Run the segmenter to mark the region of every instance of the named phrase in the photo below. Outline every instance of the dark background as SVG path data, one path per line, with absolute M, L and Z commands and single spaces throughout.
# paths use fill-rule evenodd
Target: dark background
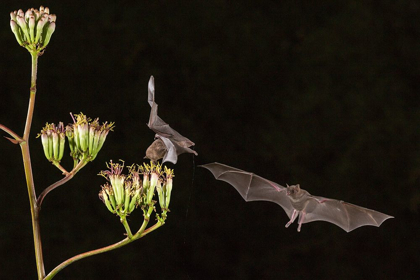
M 128 164 L 140 163 L 154 135 L 147 127 L 150 108 L 147 102 L 147 81 L 154 74 L 159 115 L 181 133 L 195 142 L 199 156 L 182 155 L 175 167 L 175 179 L 170 212 L 166 225 L 148 236 L 120 249 L 74 263 L 57 275 L 57 279 L 418 279 L 420 241 L 419 209 L 420 201 L 420 5 L 417 1 L 280 1 L 86 1 L 81 6 L 72 1 L 2 1 L 0 5 L 1 38 L 0 81 L 0 122 L 19 133 L 23 132 L 29 93 L 30 71 L 30 54 L 17 44 L 9 26 L 9 11 L 45 5 L 57 16 L 57 28 L 45 53 L 39 60 L 38 91 L 31 140 L 34 177 L 38 194 L 49 185 L 61 178 L 60 172 L 45 160 L 37 134 L 45 122 L 72 122 L 68 112 L 83 112 L 89 116 L 116 122 L 115 132 L 110 134 L 97 159 L 82 170 L 75 178 L 46 196 L 41 215 L 42 237 L 47 272 L 73 255 L 114 243 L 123 238 L 124 230 L 117 217 L 111 215 L 96 195 L 105 179 L 96 175 L 109 159 L 124 159 Z M 196 165 L 217 161 L 250 171 L 283 185 L 297 183 L 313 194 L 340 199 L 396 216 L 379 227 L 363 227 L 349 233 L 331 224 L 323 222 L 304 224 L 300 233 L 296 233 L 296 224 L 285 230 L 287 216 L 278 205 L 266 202 L 245 203 L 237 192 L 226 183 L 214 180 L 211 174 Z M 3 139 L 0 144 L 0 279 L 36 279 L 31 223 L 20 149 Z M 141 211 L 137 210 L 129 219 L 134 231 L 142 223 Z M 67 156 L 62 164 L 70 170 L 71 162 Z

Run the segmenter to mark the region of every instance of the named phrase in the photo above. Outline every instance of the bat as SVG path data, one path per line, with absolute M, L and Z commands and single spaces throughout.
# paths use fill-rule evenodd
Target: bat
M 189 147 L 196 145 L 192 141 L 182 135 L 172 128 L 158 116 L 158 105 L 155 101 L 155 94 L 154 77 L 151 75 L 148 85 L 148 102 L 151 107 L 150 117 L 147 126 L 156 133 L 155 138 L 156 139 L 149 147 L 146 152 L 146 158 L 156 161 L 163 158 L 162 163 L 168 161 L 176 164 L 178 156 L 183 153 L 192 153 L 197 156 L 198 153 Z
M 285 226 L 287 229 L 299 216 L 297 232 L 300 232 L 302 224 L 317 221 L 324 221 L 332 223 L 340 227 L 347 232 L 349 232 L 359 227 L 369 225 L 378 227 L 386 220 L 393 217 L 379 212 L 338 200 L 311 195 L 305 190 L 301 189 L 299 184 L 285 187 L 254 174 L 216 162 L 199 166 L 210 170 L 215 178 L 226 182 L 232 185 L 241 195 L 245 201 L 271 201 L 281 206 L 288 216 L 290 220 Z

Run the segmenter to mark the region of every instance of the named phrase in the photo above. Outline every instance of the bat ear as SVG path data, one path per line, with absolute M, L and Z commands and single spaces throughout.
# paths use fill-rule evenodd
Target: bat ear
M 300 184 L 296 184 L 296 186 L 299 190 L 300 188 Z
M 291 187 L 286 183 L 287 188 Z

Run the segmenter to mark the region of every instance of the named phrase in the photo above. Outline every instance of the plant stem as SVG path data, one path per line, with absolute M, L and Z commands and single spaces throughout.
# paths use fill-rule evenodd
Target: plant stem
M 51 271 L 43 280 L 49 280 L 53 278 L 56 274 L 69 265 L 81 259 L 91 256 L 117 249 L 126 245 L 136 240 L 141 238 L 147 234 L 155 230 L 164 224 L 163 222 L 159 221 L 149 229 L 145 230 L 149 222 L 150 216 L 153 211 L 153 205 L 148 210 L 148 211 L 144 218 L 142 225 L 137 233 L 130 238 L 128 237 L 114 244 L 101 248 L 80 254 L 73 257 L 63 262 Z
M 126 219 L 126 217 L 122 218 L 121 217 L 121 222 L 123 225 L 127 233 L 128 238 L 130 239 L 134 236 L 133 235 L 131 231 L 130 227 Z
M 45 275 L 44 263 L 43 258 L 40 232 L 39 217 L 39 208 L 37 207 L 36 194 L 31 164 L 29 144 L 29 138 L 31 127 L 35 102 L 36 90 L 37 67 L 38 57 L 37 53 L 31 53 L 32 59 L 31 84 L 30 91 L 30 96 L 27 116 L 23 138 L 23 142 L 20 143 L 27 186 L 30 205 L 33 234 L 38 279 L 43 279 Z
M 0 129 L 4 131 L 14 138 L 17 142 L 22 142 L 23 140 L 22 138 L 10 129 L 7 127 L 1 124 L 0 125 Z
M 31 81 L 30 96 L 30 97 L 27 116 L 24 133 L 23 138 L 27 142 L 29 137 L 33 116 L 34 106 L 35 103 L 36 89 L 37 69 L 38 57 L 37 53 L 31 53 L 32 61 Z
M 87 163 L 86 161 L 80 161 L 73 169 L 73 170 L 65 175 L 65 177 L 58 181 L 54 183 L 45 189 L 39 196 L 37 200 L 37 205 L 39 208 L 40 211 L 41 207 L 41 206 L 44 199 L 47 194 L 56 188 L 64 184 L 74 177 L 74 176 L 80 169 L 84 167 Z

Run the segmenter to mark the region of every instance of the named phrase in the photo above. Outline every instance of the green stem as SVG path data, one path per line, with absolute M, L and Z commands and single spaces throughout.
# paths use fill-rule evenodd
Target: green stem
M 159 221 L 153 226 L 146 230 L 145 230 L 149 222 L 150 216 L 153 211 L 153 206 L 150 206 L 147 213 L 145 216 L 141 227 L 137 233 L 130 238 L 128 237 L 114 244 L 101 248 L 80 254 L 73 257 L 63 262 L 51 271 L 43 280 L 49 280 L 53 278 L 56 274 L 69 265 L 75 262 L 84 258 L 117 249 L 126 245 L 136 240 L 141 238 L 151 232 L 155 230 L 164 224 L 163 222 Z
M 23 138 L 23 139 L 27 141 L 29 137 L 32 121 L 35 101 L 36 91 L 37 67 L 38 61 L 38 57 L 37 53 L 31 53 L 32 61 L 31 82 L 30 95 L 30 99 L 29 103 L 27 116 L 24 133 Z
M 63 175 L 67 175 L 69 173 L 65 168 L 61 166 L 59 162 L 53 162 L 52 164 L 58 168 L 59 170 L 63 172 Z
M 35 188 L 30 157 L 29 140 L 35 102 L 36 90 L 37 67 L 38 57 L 36 53 L 31 53 L 32 59 L 31 84 L 29 104 L 28 109 L 24 133 L 22 138 L 23 142 L 20 143 L 27 186 L 30 205 L 33 233 L 36 262 L 38 277 L 38 279 L 43 279 L 45 275 L 44 263 L 43 258 L 40 230 L 39 219 L 39 209 L 37 205 L 36 193 Z
M 133 235 L 131 231 L 130 227 L 126 219 L 126 217 L 122 218 L 121 217 L 121 222 L 123 225 L 127 233 L 128 238 L 130 239 L 134 236 Z
M 51 271 L 44 279 L 44 280 L 48 280 L 53 278 L 56 274 L 69 265 L 79 260 L 84 258 L 102 253 L 116 249 L 126 245 L 135 240 L 133 239 L 129 239 L 128 237 L 116 243 L 102 248 L 83 253 L 75 256 L 63 262 Z

